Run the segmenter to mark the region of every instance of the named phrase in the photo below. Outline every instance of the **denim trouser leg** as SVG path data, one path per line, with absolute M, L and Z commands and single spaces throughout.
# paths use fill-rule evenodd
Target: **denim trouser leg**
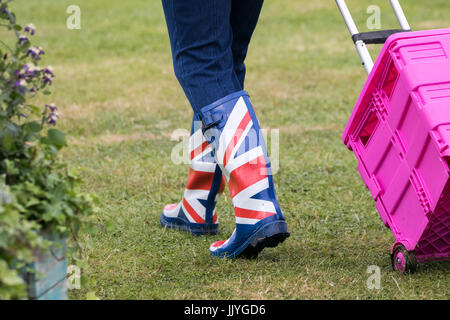
M 250 39 L 257 22 L 262 4 L 262 0 L 162 0 L 171 46 L 175 73 L 194 111 L 197 112 L 203 107 L 231 93 L 242 90 L 245 74 L 245 68 L 244 61 Z
M 252 35 L 258 21 L 260 12 L 263 4 L 263 0 L 232 0 L 232 8 L 230 18 L 230 22 L 233 36 L 232 47 L 233 60 L 235 73 L 243 90 L 244 88 L 245 71 L 246 71 L 244 62 Z

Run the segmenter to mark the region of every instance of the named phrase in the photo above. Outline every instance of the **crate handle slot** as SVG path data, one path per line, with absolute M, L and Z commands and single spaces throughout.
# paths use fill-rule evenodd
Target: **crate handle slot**
M 377 127 L 380 121 L 379 120 L 376 112 L 375 111 L 371 111 L 368 116 L 360 132 L 359 137 L 360 140 L 364 147 L 366 147 L 369 141 Z

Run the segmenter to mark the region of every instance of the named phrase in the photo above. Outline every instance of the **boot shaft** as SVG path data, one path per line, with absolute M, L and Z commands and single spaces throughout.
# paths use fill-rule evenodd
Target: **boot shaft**
M 189 141 L 189 161 L 190 165 L 188 179 L 181 204 L 185 214 L 191 222 L 200 223 L 217 223 L 217 217 L 215 208 L 218 195 L 222 193 L 225 185 L 220 168 L 215 161 L 213 148 L 209 144 L 204 138 L 201 127 L 201 123 L 195 115 L 192 123 L 191 134 Z
M 236 220 L 237 224 L 255 224 L 264 219 L 273 215 L 284 218 L 276 198 L 272 175 L 270 162 L 262 132 L 248 95 L 246 91 L 239 91 L 201 109 L 199 116 L 202 120 L 203 128 L 203 134 L 214 151 L 216 162 L 220 167 L 228 185 L 235 209 Z

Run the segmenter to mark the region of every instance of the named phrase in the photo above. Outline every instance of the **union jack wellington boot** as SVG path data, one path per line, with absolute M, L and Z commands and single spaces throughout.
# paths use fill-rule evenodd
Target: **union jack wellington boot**
M 229 188 L 234 207 L 236 222 L 236 228 L 229 239 L 213 243 L 210 247 L 210 255 L 228 258 L 243 257 L 256 257 L 260 251 L 266 247 L 274 247 L 285 240 L 289 235 L 286 222 L 275 195 L 275 191 L 271 171 L 271 167 L 264 140 L 261 133 L 260 127 L 252 106 L 247 92 L 241 91 L 231 94 L 201 109 L 199 115 L 202 120 L 204 136 L 213 148 L 215 152 L 216 161 L 221 168 Z
M 200 121 L 194 116 L 189 143 L 189 147 L 190 165 L 188 179 L 183 198 L 178 204 L 169 204 L 165 206 L 160 217 L 160 222 L 163 227 L 172 228 L 187 231 L 195 235 L 216 234 L 218 229 L 218 221 L 216 211 L 216 202 L 219 194 L 223 192 L 225 182 L 220 168 L 216 163 L 213 154 L 213 149 L 203 137 Z

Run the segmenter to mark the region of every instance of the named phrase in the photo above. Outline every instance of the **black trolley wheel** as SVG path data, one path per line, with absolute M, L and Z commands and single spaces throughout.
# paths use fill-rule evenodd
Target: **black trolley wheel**
M 413 251 L 407 251 L 403 245 L 400 244 L 395 246 L 393 252 L 391 256 L 392 266 L 394 270 L 401 274 L 409 273 L 411 274 L 415 272 L 417 268 L 417 260 Z

